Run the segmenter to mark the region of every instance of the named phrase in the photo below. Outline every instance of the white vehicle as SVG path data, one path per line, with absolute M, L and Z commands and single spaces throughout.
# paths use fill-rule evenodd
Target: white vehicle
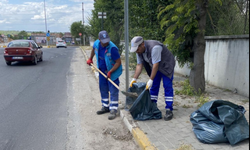
M 56 48 L 62 47 L 67 48 L 67 45 L 65 41 L 64 40 L 60 40 L 56 42 Z
M 56 38 L 56 42 L 61 41 L 63 39 L 59 38 Z

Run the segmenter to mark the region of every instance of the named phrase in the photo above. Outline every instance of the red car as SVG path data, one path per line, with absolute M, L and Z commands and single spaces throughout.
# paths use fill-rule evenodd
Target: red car
M 41 50 L 42 46 L 38 46 L 35 41 L 31 40 L 12 40 L 5 49 L 4 52 L 4 57 L 7 65 L 11 65 L 11 63 L 15 61 L 30 62 L 34 64 L 35 65 L 37 65 L 38 61 L 43 61 L 43 51 Z

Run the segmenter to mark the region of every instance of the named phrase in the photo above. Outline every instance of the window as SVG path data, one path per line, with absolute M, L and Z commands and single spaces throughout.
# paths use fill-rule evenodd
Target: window
M 38 48 L 37 44 L 34 42 L 32 42 L 32 47 L 34 48 Z
M 30 46 L 29 42 L 25 41 L 14 41 L 10 43 L 9 43 L 8 47 L 30 47 Z

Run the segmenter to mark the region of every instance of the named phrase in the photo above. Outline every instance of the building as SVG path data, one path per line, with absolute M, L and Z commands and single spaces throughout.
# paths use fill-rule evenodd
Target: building
M 63 41 L 64 39 L 66 43 L 71 43 L 73 40 L 73 38 L 70 32 L 65 32 L 63 38 L 62 36 Z
M 31 33 L 31 40 L 34 40 L 37 44 L 42 45 L 46 45 L 47 43 L 47 38 L 45 33 Z M 48 43 L 50 45 L 54 45 L 56 41 L 56 37 L 55 36 L 51 34 L 50 37 L 50 39 Z
M 4 38 L 0 33 L 0 43 L 4 43 Z

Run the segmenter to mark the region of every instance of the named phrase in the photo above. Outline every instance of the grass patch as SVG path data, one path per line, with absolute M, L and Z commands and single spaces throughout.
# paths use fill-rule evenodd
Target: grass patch
M 193 87 L 189 84 L 189 79 L 187 79 L 183 82 L 180 82 L 181 87 L 182 85 L 182 90 L 175 90 L 175 94 L 178 95 L 183 95 L 194 96 L 194 91 Z
M 197 91 L 199 92 L 194 92 L 194 88 L 190 85 L 189 80 L 190 79 L 186 79 L 184 82 L 180 82 L 181 87 L 182 85 L 182 90 L 175 90 L 175 94 L 177 95 L 181 95 L 194 96 L 196 97 L 195 100 L 196 103 L 200 103 L 198 105 L 199 108 L 201 106 L 205 103 L 209 101 L 209 98 L 205 96 L 205 94 L 200 91 L 202 90 Z M 185 105 L 184 105 L 181 107 L 185 108 L 189 108 L 193 106 Z M 177 84 L 176 82 L 175 84 Z
M 203 94 L 198 96 L 197 95 L 195 102 L 199 103 L 198 106 L 199 107 L 200 107 L 204 104 L 209 101 L 209 98 L 207 97 Z
M 240 100 L 245 104 L 249 102 L 249 99 L 244 99 L 246 100 Z
M 232 91 L 228 89 L 224 89 L 225 92 L 230 92 Z

